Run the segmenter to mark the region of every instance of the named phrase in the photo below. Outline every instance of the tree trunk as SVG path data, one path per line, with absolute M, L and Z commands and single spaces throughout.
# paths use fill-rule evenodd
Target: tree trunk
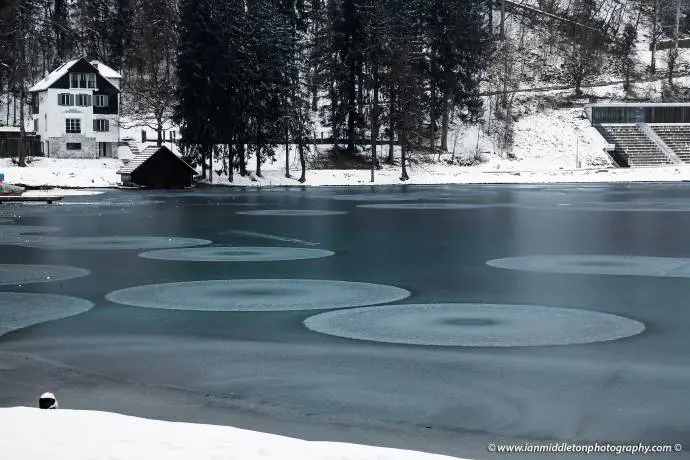
M 379 127 L 379 81 L 378 56 L 375 56 L 372 70 L 373 86 L 373 95 L 371 115 L 371 177 L 370 179 L 373 184 L 375 177 L 375 169 L 378 164 L 377 155 L 377 146 Z
M 209 150 L 209 184 L 213 184 L 214 165 L 213 162 L 214 158 L 216 155 L 217 150 L 217 146 L 214 144 Z
M 435 134 L 436 112 L 436 86 L 432 75 L 430 86 L 430 124 L 429 147 L 430 150 L 433 154 L 435 143 Z
M 202 178 L 205 179 L 207 178 L 207 168 L 206 157 L 208 149 L 208 146 L 204 145 L 200 148 L 202 148 L 201 154 L 202 172 Z
M 401 132 L 399 134 L 401 149 L 401 174 L 400 181 L 406 181 L 410 179 L 407 173 L 406 166 L 407 144 L 407 139 L 405 135 Z
M 653 75 L 656 71 L 656 56 L 658 36 L 658 28 L 660 4 L 659 5 L 660 0 L 654 0 L 653 11 L 652 31 L 651 44 L 652 49 L 651 51 L 651 55 L 650 70 Z
M 26 167 L 26 135 L 24 117 L 24 100 L 25 98 L 23 81 L 20 87 L 20 136 L 18 144 L 18 167 Z
M 19 91 L 20 105 L 19 103 L 20 113 L 20 138 L 18 144 L 18 167 L 26 167 L 26 153 L 25 149 L 26 145 L 26 137 L 24 113 L 25 97 L 25 90 L 24 85 L 26 74 L 26 65 L 25 44 L 23 40 L 19 44 L 19 51 L 18 55 L 19 59 L 18 73 Z
M 505 38 L 505 0 L 499 0 L 501 1 L 500 10 L 500 40 L 504 40 Z
M 301 169 L 301 175 L 299 179 L 300 184 L 306 182 L 306 162 L 304 152 L 304 144 L 303 137 L 300 135 L 298 138 L 298 145 L 299 157 Z
M 354 62 L 350 66 L 348 80 L 348 107 L 347 130 L 347 149 L 348 153 L 353 154 L 355 153 L 355 124 L 357 113 L 356 86 L 356 70 Z
M 262 133 L 262 121 L 263 120 L 259 119 L 257 124 L 256 143 L 256 177 L 262 177 L 261 168 L 261 153 L 263 144 Z
M 290 145 L 289 140 L 289 132 L 287 122 L 286 120 L 285 127 L 285 175 L 286 179 L 291 177 L 290 173 L 289 162 Z
M 449 110 L 448 97 L 445 91 L 442 97 L 442 108 L 441 106 L 442 114 L 442 121 L 441 144 L 441 151 L 446 152 L 448 151 L 448 145 L 447 143 L 449 127 Z
M 161 147 L 163 143 L 163 120 L 161 115 L 157 115 L 156 117 L 157 127 L 157 147 Z
M 387 162 L 392 165 L 394 162 L 394 142 L 395 132 L 394 125 L 395 127 L 394 102 L 394 93 L 391 92 L 390 96 L 389 107 L 389 145 Z
M 233 144 L 227 144 L 226 146 L 228 154 L 228 178 L 229 182 L 233 182 L 234 177 L 233 164 L 234 166 L 235 145 Z
M 239 168 L 240 176 L 244 178 L 247 174 L 246 165 L 246 156 L 244 140 L 241 137 L 237 145 L 238 145 L 239 164 Z
M 318 86 L 316 82 L 316 75 L 317 69 L 312 67 L 311 82 L 311 108 L 313 112 L 317 112 L 318 108 Z
M 329 89 L 331 102 L 330 106 L 331 116 L 331 136 L 334 147 L 338 146 L 338 138 L 336 112 L 336 102 L 335 81 L 331 80 Z

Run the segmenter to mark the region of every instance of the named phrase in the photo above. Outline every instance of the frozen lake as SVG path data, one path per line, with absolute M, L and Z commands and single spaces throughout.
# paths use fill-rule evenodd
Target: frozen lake
M 576 186 L 466 186 L 182 191 L 110 191 L 101 195 L 66 197 L 64 205 L 0 205 L 0 406 L 33 405 L 42 391 L 54 391 L 63 407 L 104 410 L 161 419 L 226 424 L 306 438 L 368 443 L 479 458 L 495 458 L 485 450 L 489 442 L 527 440 L 680 443 L 690 449 L 690 382 L 688 293 L 690 278 L 690 184 L 621 184 Z

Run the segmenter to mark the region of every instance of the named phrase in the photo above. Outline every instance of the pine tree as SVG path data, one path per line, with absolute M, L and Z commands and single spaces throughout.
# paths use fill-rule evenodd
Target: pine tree
M 214 8 L 214 0 L 183 0 L 181 10 L 177 78 L 179 85 L 177 93 L 178 104 L 175 108 L 175 118 L 180 127 L 182 142 L 187 150 L 187 159 L 197 165 L 201 165 L 204 178 L 206 173 L 207 161 L 215 136 L 215 109 L 219 105 L 213 98 L 219 94 L 218 88 L 219 82 L 213 65 L 222 54 L 222 50 L 218 40 L 221 28 L 217 21 L 218 15 Z

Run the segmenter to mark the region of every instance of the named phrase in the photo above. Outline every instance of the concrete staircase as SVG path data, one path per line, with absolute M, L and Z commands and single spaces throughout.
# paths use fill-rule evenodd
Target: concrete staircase
M 690 125 L 686 124 L 680 124 L 658 125 L 655 124 L 650 126 L 656 133 L 676 154 L 684 163 L 690 163 Z
M 608 143 L 615 144 L 616 148 L 612 155 L 617 163 L 621 166 L 637 167 L 642 166 L 664 166 L 674 164 L 674 161 L 651 139 L 645 133 L 640 126 L 633 124 L 604 124 L 596 126 Z

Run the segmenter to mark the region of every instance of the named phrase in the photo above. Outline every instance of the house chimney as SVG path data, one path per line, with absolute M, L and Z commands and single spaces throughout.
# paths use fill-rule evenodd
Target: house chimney
M 49 73 L 47 69 L 44 72 L 44 78 L 47 79 L 48 79 Z

